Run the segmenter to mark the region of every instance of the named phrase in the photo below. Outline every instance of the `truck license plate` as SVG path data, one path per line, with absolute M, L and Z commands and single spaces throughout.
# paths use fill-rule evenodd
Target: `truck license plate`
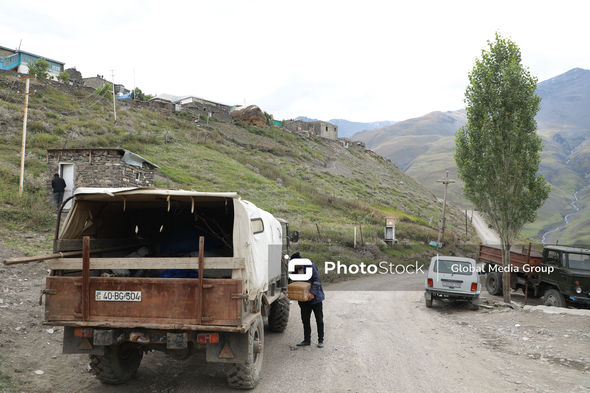
M 111 301 L 134 302 L 141 302 L 141 291 L 115 291 L 99 290 L 95 290 L 95 301 Z

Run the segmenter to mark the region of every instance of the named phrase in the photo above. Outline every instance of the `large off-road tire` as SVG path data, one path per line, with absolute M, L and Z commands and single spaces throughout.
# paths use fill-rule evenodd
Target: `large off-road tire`
M 143 353 L 135 344 L 125 343 L 120 345 L 114 345 L 105 347 L 104 355 L 90 355 L 90 362 L 91 372 L 103 383 L 116 385 L 124 383 L 134 377 L 143 357 Z
M 283 332 L 286 328 L 288 323 L 290 310 L 290 302 L 288 298 L 284 297 L 277 300 L 270 306 L 270 310 L 268 318 L 268 322 L 269 330 L 273 332 Z
M 236 389 L 253 389 L 257 384 L 259 380 L 263 361 L 264 339 L 264 325 L 262 317 L 260 315 L 252 325 L 248 333 L 248 358 L 245 364 L 233 364 L 227 373 L 227 381 L 229 386 Z
M 427 292 L 425 292 L 424 296 L 425 300 L 425 304 L 427 308 L 431 308 L 433 304 L 433 296 L 431 293 Z
M 560 307 L 564 307 L 566 306 L 566 302 L 564 297 L 558 290 L 554 289 L 549 289 L 545 291 L 544 296 L 544 305 L 549 306 Z
M 500 295 L 503 293 L 502 288 L 502 279 L 501 275 L 497 272 L 488 272 L 486 276 L 486 288 L 488 292 L 492 295 Z

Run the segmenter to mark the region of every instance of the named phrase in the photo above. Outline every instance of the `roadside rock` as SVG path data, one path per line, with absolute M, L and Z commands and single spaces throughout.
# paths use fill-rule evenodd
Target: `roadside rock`
M 267 121 L 265 115 L 259 107 L 255 105 L 251 105 L 243 108 L 238 108 L 231 112 L 231 116 L 233 120 L 242 121 L 249 125 L 261 127 L 265 127 L 267 125 Z

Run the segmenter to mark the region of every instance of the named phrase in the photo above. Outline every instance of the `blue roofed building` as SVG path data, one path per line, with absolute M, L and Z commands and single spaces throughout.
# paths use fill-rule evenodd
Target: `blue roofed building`
M 56 60 L 54 60 L 18 49 L 11 49 L 6 47 L 0 46 L 0 70 L 13 70 L 22 73 L 28 73 L 28 69 L 29 65 L 42 58 L 49 62 L 50 66 L 48 72 L 51 77 L 57 77 L 60 73 L 64 71 L 64 63 Z

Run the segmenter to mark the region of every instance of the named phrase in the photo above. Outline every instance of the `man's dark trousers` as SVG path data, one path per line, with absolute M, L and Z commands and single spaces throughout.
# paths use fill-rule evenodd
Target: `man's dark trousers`
M 63 201 L 64 192 L 62 191 L 60 192 L 53 192 L 54 201 L 57 209 L 59 209 L 59 208 Z
M 318 341 L 323 343 L 324 335 L 323 310 L 322 306 L 323 302 L 319 302 L 314 304 L 308 301 L 309 302 L 299 302 L 301 313 L 301 318 L 303 323 L 304 329 L 304 340 L 311 343 L 311 313 L 313 312 L 316 320 L 318 335 Z

